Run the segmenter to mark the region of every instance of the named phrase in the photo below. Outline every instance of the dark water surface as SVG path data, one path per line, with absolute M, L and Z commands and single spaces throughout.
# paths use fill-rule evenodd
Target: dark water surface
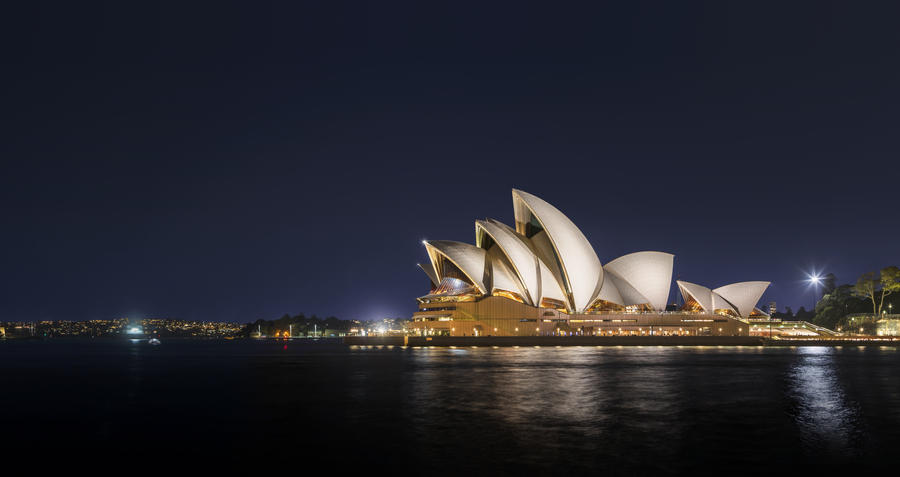
M 159 469 L 186 461 L 206 469 L 246 466 L 302 470 L 313 464 L 329 464 L 331 469 L 386 468 L 412 473 L 603 473 L 615 475 L 697 473 L 738 474 L 773 473 L 808 466 L 814 469 L 893 467 L 900 458 L 900 352 L 893 348 L 631 347 L 511 348 L 351 348 L 334 341 L 230 341 L 168 340 L 159 346 L 111 340 L 65 340 L 0 342 L 0 402 L 3 458 L 25 459 L 120 472 L 120 463 L 137 462 Z

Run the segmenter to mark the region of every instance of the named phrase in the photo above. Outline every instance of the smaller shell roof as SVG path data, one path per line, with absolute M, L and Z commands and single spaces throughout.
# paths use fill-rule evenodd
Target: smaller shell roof
M 744 317 L 749 316 L 767 288 L 771 283 L 767 281 L 749 281 L 735 283 L 723 286 L 712 290 L 734 305 L 738 314 Z
M 646 298 L 653 308 L 657 310 L 664 310 L 668 299 L 672 275 L 674 255 L 668 253 L 655 251 L 642 251 L 625 255 L 607 263 L 603 268 L 607 272 L 626 282 L 641 295 Z
M 435 269 L 438 273 L 441 269 L 436 262 L 439 256 L 443 256 L 463 272 L 482 294 L 488 294 L 484 281 L 486 261 L 486 251 L 473 245 L 454 241 L 432 240 L 424 241 Z
M 604 287 L 607 281 L 611 281 L 619 292 L 622 300 L 622 304 L 626 306 L 650 303 L 650 300 L 642 294 L 628 282 L 614 274 L 610 273 L 604 279 Z
M 424 265 L 419 262 L 418 266 L 429 278 L 435 287 L 442 281 L 438 278 L 433 265 Z
M 730 310 L 737 314 L 739 314 L 738 310 L 733 305 L 720 295 L 712 290 L 711 293 L 713 306 L 711 311 L 722 310 Z
M 624 306 L 625 303 L 618 289 L 613 282 L 612 278 L 608 274 L 604 279 L 603 283 L 595 301 L 602 300 Z
M 497 247 L 501 250 L 513 268 L 512 272 L 520 279 L 525 288 L 523 296 L 528 302 L 539 302 L 538 292 L 540 285 L 539 269 L 537 265 L 537 257 L 525 242 L 518 237 L 515 231 L 496 221 L 488 219 L 484 221 L 476 220 L 476 231 L 481 230 L 492 238 Z
M 713 312 L 718 309 L 730 309 L 742 317 L 748 317 L 753 311 L 755 306 L 770 283 L 761 281 L 741 282 L 723 286 L 712 290 L 704 286 L 682 281 L 676 281 L 686 299 L 690 297 L 697 301 L 706 312 Z
M 696 284 L 679 280 L 676 282 L 680 289 L 686 301 L 688 298 L 692 298 L 702 307 L 704 311 L 711 313 L 714 310 L 712 292 L 709 288 Z

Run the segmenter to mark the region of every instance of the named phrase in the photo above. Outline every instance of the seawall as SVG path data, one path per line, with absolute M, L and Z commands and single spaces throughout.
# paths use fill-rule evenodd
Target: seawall
M 760 337 L 738 336 L 678 337 L 651 336 L 643 337 L 564 336 L 545 336 L 523 337 L 512 336 L 498 337 L 458 337 L 440 336 L 430 337 L 408 336 L 366 337 L 351 336 L 343 338 L 346 345 L 369 346 L 410 346 L 414 347 L 431 346 L 447 347 L 452 346 L 464 347 L 479 346 L 636 346 L 895 346 L 900 346 L 900 338 L 840 338 L 818 339 L 769 339 Z

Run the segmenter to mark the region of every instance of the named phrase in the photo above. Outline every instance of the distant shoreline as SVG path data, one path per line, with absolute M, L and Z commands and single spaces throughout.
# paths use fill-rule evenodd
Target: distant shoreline
M 519 347 L 606 346 L 665 346 L 669 347 L 686 346 L 713 346 L 782 347 L 812 346 L 837 347 L 900 347 L 900 337 L 854 337 L 821 339 L 771 339 L 760 337 L 732 336 L 686 337 L 644 336 L 611 337 L 607 336 L 539 336 L 523 337 L 507 336 L 463 337 L 375 336 L 319 337 L 315 338 L 299 337 L 288 338 L 204 337 L 177 336 L 161 338 L 162 342 L 173 341 L 243 341 L 266 342 L 308 342 L 312 341 L 340 343 L 350 346 L 397 346 L 420 347 Z M 102 336 L 98 337 L 78 336 L 36 337 L 5 337 L 0 342 L 69 341 L 87 341 L 110 342 L 147 341 L 148 338 L 130 338 L 123 336 Z
M 255 338 L 243 336 L 226 337 L 216 336 L 152 336 L 162 341 L 185 340 L 200 340 L 209 341 L 213 340 L 228 341 L 293 341 L 297 340 L 304 341 L 317 341 L 326 340 L 339 341 L 342 337 L 306 337 L 298 336 L 287 338 L 266 337 L 260 338 Z M 151 337 L 130 337 L 126 335 L 84 336 L 72 335 L 74 336 L 9 336 L 0 338 L 0 342 L 7 341 L 44 341 L 67 340 L 88 340 L 111 341 L 147 341 Z

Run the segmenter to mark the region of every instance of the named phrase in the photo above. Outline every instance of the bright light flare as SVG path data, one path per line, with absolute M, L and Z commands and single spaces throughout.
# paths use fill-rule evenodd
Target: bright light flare
M 814 273 L 807 274 L 807 280 L 810 284 L 814 285 L 818 285 L 822 283 L 823 277 L 818 274 L 817 272 L 812 272 Z

